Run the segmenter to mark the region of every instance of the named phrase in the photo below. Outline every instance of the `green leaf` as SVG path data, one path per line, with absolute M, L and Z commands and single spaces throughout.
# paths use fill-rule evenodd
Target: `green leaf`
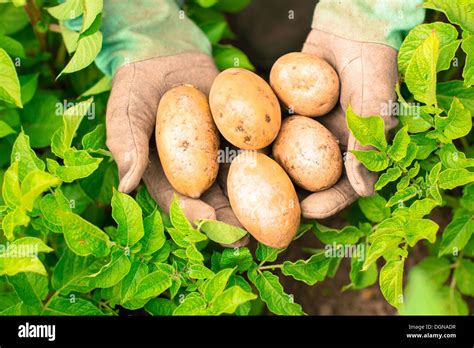
M 68 0 L 58 5 L 53 7 L 47 8 L 47 11 L 55 18 L 59 20 L 66 20 L 75 18 L 80 16 L 83 12 L 80 0 Z
M 21 87 L 21 96 L 22 104 L 24 105 L 28 103 L 33 97 L 36 91 L 38 84 L 38 79 L 39 73 L 35 73 L 37 74 L 31 74 L 20 76 L 19 79 Z
M 8 124 L 3 121 L 0 120 L 0 138 L 3 138 L 11 134 L 15 134 L 16 133 Z
M 355 156 L 365 167 L 371 171 L 375 171 L 377 172 L 385 170 L 389 164 L 389 159 L 385 153 L 374 150 L 352 150 L 352 152 Z
M 207 235 L 209 239 L 215 242 L 223 244 L 231 244 L 238 241 L 244 237 L 248 233 L 244 229 L 215 220 L 197 220 L 194 222 L 199 230 Z
M 278 249 L 270 247 L 267 246 L 261 243 L 258 243 L 256 254 L 257 259 L 262 262 L 274 262 L 277 258 L 279 253 L 280 253 L 285 250 L 283 249 Z
M 445 144 L 437 153 L 441 160 L 444 167 L 448 168 L 457 169 L 470 167 L 474 167 L 474 158 L 466 158 L 466 156 L 463 152 L 457 151 L 457 150 L 454 144 L 450 143 L 451 144 Z
M 474 83 L 474 35 L 467 36 L 462 42 L 462 48 L 466 55 L 466 60 L 463 72 L 464 84 L 467 87 L 471 87 Z
M 123 306 L 127 308 L 127 302 L 133 300 L 136 292 L 137 292 L 139 284 L 148 273 L 148 268 L 146 264 L 141 261 L 136 261 L 131 264 L 130 270 L 126 276 L 122 280 L 118 285 L 120 290 L 120 302 Z
M 2 223 L 2 228 L 4 232 L 5 237 L 9 240 L 13 240 L 15 231 L 16 231 L 17 227 L 22 226 L 28 226 L 30 219 L 21 207 L 17 207 L 16 209 L 7 213 L 4 217 Z
M 391 145 L 388 150 L 388 154 L 394 161 L 399 161 L 406 156 L 407 152 L 408 145 L 410 142 L 410 137 L 408 134 L 408 127 L 406 126 L 399 130 L 395 136 Z
M 465 247 L 474 231 L 474 219 L 471 213 L 463 210 L 458 210 L 454 215 L 452 220 L 446 227 L 443 232 L 441 243 L 439 249 L 439 256 L 452 254 L 456 255 Z
M 375 264 L 371 264 L 365 271 L 362 271 L 362 267 L 364 262 L 361 258 L 355 257 L 351 257 L 351 270 L 349 276 L 350 276 L 351 284 L 348 286 L 352 289 L 358 290 L 359 289 L 363 289 L 372 285 L 377 281 L 377 274 L 378 276 L 377 267 Z
M 20 205 L 21 201 L 21 195 L 20 182 L 18 172 L 19 162 L 13 162 L 9 168 L 6 171 L 3 178 L 2 192 L 2 196 L 5 203 L 11 208 L 15 208 Z
M 173 226 L 178 230 L 182 232 L 186 232 L 192 229 L 191 225 L 184 214 L 180 206 L 180 203 L 176 195 L 175 195 L 172 202 L 170 206 L 170 219 Z
M 14 64 L 4 49 L 0 48 L 0 100 L 13 104 L 21 109 L 23 106 L 21 100 L 20 85 Z
M 219 295 L 217 297 L 211 305 L 210 309 L 214 315 L 219 315 L 224 313 L 231 314 L 235 312 L 239 306 L 249 301 L 258 298 L 255 294 L 245 291 L 238 286 L 232 286 Z
M 44 170 L 45 166 L 44 162 L 38 158 L 35 152 L 31 149 L 30 145 L 29 138 L 24 132 L 20 132 L 18 136 L 13 145 L 11 156 L 11 162 L 19 161 L 19 165 L 18 170 L 20 181 L 23 181 L 27 174 L 34 170 Z
M 252 292 L 253 290 L 250 284 L 241 276 L 235 275 L 235 274 L 230 277 L 227 287 L 229 288 L 233 286 L 238 286 L 247 292 Z M 236 310 L 234 314 L 240 316 L 245 316 L 249 315 L 252 308 L 252 304 L 250 302 L 246 302 L 242 304 L 236 309 Z
M 174 272 L 173 266 L 165 264 L 159 264 L 157 270 L 149 274 L 142 279 L 137 288 L 134 298 L 139 299 L 146 299 L 158 296 L 172 286 L 172 281 L 171 277 Z
M 72 251 L 78 255 L 83 256 L 93 255 L 99 257 L 107 255 L 110 251 L 111 243 L 108 236 L 100 229 L 76 214 L 69 212 L 63 212 L 61 217 L 64 235 L 67 245 Z
M 391 218 L 380 223 L 375 232 L 371 237 L 371 243 L 368 249 L 365 261 L 362 269 L 365 270 L 374 262 L 379 258 L 386 253 L 396 249 L 401 242 L 404 236 L 404 224 L 397 218 Z
M 187 276 L 192 279 L 206 279 L 210 278 L 214 276 L 214 272 L 213 272 L 205 266 L 201 264 L 189 264 L 187 268 Z
M 18 41 L 10 37 L 6 36 L 0 34 L 0 48 L 4 49 L 6 53 L 10 56 L 14 58 L 22 58 L 22 59 L 26 58 L 25 51 L 23 45 Z
M 45 244 L 40 239 L 32 237 L 24 237 L 15 240 L 6 246 L 2 246 L 0 256 L 0 275 L 6 275 L 11 276 L 23 272 L 32 272 L 44 275 L 47 275 L 46 269 L 42 263 L 38 258 L 38 253 L 42 253 L 44 252 L 48 253 L 53 250 Z
M 452 81 L 438 83 L 437 88 L 437 92 L 438 102 L 440 106 L 447 111 L 450 107 L 452 103 L 453 98 L 457 97 L 465 107 L 469 110 L 474 110 L 474 89 L 465 87 L 462 80 L 454 80 Z
M 427 239 L 430 243 L 434 243 L 436 239 L 436 234 L 439 227 L 434 221 L 426 219 L 419 219 L 411 218 L 406 221 L 405 227 L 406 239 L 409 246 L 414 246 L 419 240 L 423 239 Z
M 204 23 L 200 25 L 201 30 L 205 33 L 209 40 L 213 45 L 217 44 L 222 38 L 224 34 L 228 29 L 228 25 L 226 21 L 220 21 L 216 22 Z
M 371 145 L 382 151 L 386 150 L 387 142 L 385 137 L 384 128 L 384 122 L 382 117 L 378 116 L 360 117 L 354 113 L 351 106 L 349 106 L 346 111 L 346 115 L 348 126 L 355 138 L 363 145 Z
M 200 261 L 204 261 L 204 257 L 194 244 L 192 244 L 188 246 L 185 251 L 186 258 L 190 260 Z
M 404 260 L 395 260 L 389 261 L 381 268 L 379 282 L 381 291 L 388 303 L 397 308 L 399 308 L 403 301 L 402 282 L 403 278 Z
M 131 266 L 130 260 L 125 254 L 123 250 L 117 249 L 112 252 L 109 262 L 102 267 L 95 273 L 89 274 L 76 283 L 76 285 L 90 289 L 99 288 L 106 288 L 114 286 L 118 283 L 129 273 Z
M 457 139 L 467 135 L 470 131 L 472 127 L 472 121 L 471 114 L 469 110 L 465 108 L 458 98 L 454 97 L 450 108 L 447 117 L 436 116 L 435 121 L 436 129 L 441 132 L 449 139 Z
M 102 46 L 102 34 L 99 30 L 93 34 L 80 38 L 75 52 L 73 56 L 66 66 L 61 72 L 58 76 L 58 79 L 62 74 L 72 73 L 83 69 L 92 63 L 96 57 L 100 50 Z
M 449 69 L 452 60 L 460 42 L 461 41 L 457 40 L 458 33 L 455 27 L 449 24 L 440 22 L 421 24 L 412 29 L 404 40 L 398 54 L 398 68 L 401 73 L 404 74 L 417 49 L 429 36 L 434 30 L 439 38 L 440 44 L 439 59 L 437 65 L 437 72 L 444 70 Z
M 101 316 L 105 314 L 102 311 L 90 302 L 81 298 L 65 298 L 57 296 L 50 301 L 47 309 L 45 310 L 45 314 L 49 315 L 60 316 Z
M 144 227 L 142 219 L 142 212 L 140 207 L 133 198 L 114 189 L 112 200 L 112 216 L 118 225 L 116 238 L 119 243 L 124 246 L 134 246 L 144 235 Z
M 98 272 L 110 262 L 110 259 L 106 257 L 102 258 L 97 258 L 93 256 L 82 257 L 77 255 L 66 247 L 59 260 L 54 268 L 51 282 L 53 289 L 64 295 L 68 295 L 71 291 L 86 292 L 91 290 L 87 283 L 85 287 L 78 285 L 85 278 Z
M 474 34 L 474 4 L 469 0 L 446 1 L 440 0 L 426 0 L 423 6 L 429 8 L 439 11 L 444 12 L 448 18 L 450 22 L 460 25 L 463 29 L 468 31 Z
M 407 153 L 405 157 L 398 162 L 398 165 L 403 168 L 406 168 L 411 165 L 417 154 L 418 150 L 417 145 L 414 143 L 410 142 L 408 145 L 407 149 Z
M 215 10 L 216 9 L 223 12 L 233 13 L 242 11 L 251 1 L 252 0 L 219 0 L 215 6 Z
M 364 214 L 370 221 L 375 222 L 380 222 L 390 217 L 390 208 L 386 207 L 387 201 L 383 197 L 378 194 L 368 197 L 363 197 L 359 198 L 358 202 L 359 206 Z
M 314 285 L 316 282 L 324 280 L 328 271 L 329 265 L 332 258 L 326 257 L 324 253 L 313 254 L 308 260 L 299 260 L 295 262 L 285 261 L 282 268 L 282 273 L 288 276 L 292 276 L 296 280 L 302 281 L 309 285 Z
M 26 134 L 30 137 L 31 147 L 34 148 L 39 148 L 46 147 L 51 145 L 51 140 L 53 135 L 62 124 L 63 120 L 59 116 L 61 112 L 60 106 L 64 105 L 59 102 L 57 93 L 39 89 L 20 113 L 21 119 L 21 124 Z M 25 98 L 24 94 L 22 94 L 22 98 Z
M 270 272 L 265 271 L 256 275 L 255 279 L 252 280 L 259 292 L 261 298 L 267 305 L 270 311 L 278 315 L 302 315 L 304 314 L 300 305 L 294 302 L 293 297 L 285 293 L 283 288 L 279 281 L 278 277 Z
M 62 38 L 68 53 L 71 54 L 77 49 L 77 45 L 79 38 L 80 33 L 70 29 L 66 26 L 64 21 L 60 20 L 59 22 Z
M 206 302 L 201 297 L 197 296 L 190 296 L 194 294 L 192 293 L 187 296 L 174 311 L 172 315 L 201 315 L 206 314 Z
M 390 207 L 397 204 L 400 204 L 414 197 L 415 197 L 415 195 L 419 193 L 419 189 L 414 186 L 410 186 L 405 189 L 396 192 L 389 200 L 387 204 Z
M 48 278 L 45 276 L 30 272 L 28 273 L 20 273 L 13 276 L 8 276 L 7 278 L 8 282 L 12 287 L 20 300 L 32 310 L 35 315 L 41 314 L 42 308 L 42 301 L 48 296 Z
M 408 65 L 405 76 L 405 81 L 409 89 L 413 94 L 416 99 L 428 105 L 436 105 L 436 79 L 437 65 L 439 54 L 439 40 L 436 32 L 431 32 L 429 36 L 419 46 L 414 52 L 413 56 Z
M 423 198 L 425 199 L 417 200 L 408 208 L 409 216 L 416 218 L 421 218 L 429 214 L 432 210 L 437 204 L 437 202 L 432 199 L 428 198 Z
M 389 168 L 385 173 L 381 174 L 375 185 L 375 189 L 378 191 L 382 189 L 384 187 L 389 183 L 395 181 L 401 176 L 402 172 L 400 168 L 399 167 L 395 167 L 393 168 Z
M 111 90 L 112 82 L 109 76 L 103 76 L 99 81 L 90 88 L 83 93 L 82 92 L 81 97 L 91 96 L 103 93 Z M 100 125 L 96 128 L 102 127 L 104 126 Z
M 103 6 L 103 0 L 82 0 L 82 5 L 84 13 L 83 14 L 82 22 L 81 33 L 85 32 L 92 24 L 98 15 L 102 12 Z
M 82 140 L 82 145 L 84 149 L 89 150 L 97 150 L 104 149 L 106 145 L 105 146 L 106 137 L 105 126 L 101 124 L 89 133 L 85 134 Z
M 81 178 L 89 177 L 98 167 L 103 158 L 95 158 L 89 155 L 86 151 L 82 150 L 77 150 L 73 148 L 69 148 L 64 153 L 64 166 L 57 166 L 53 165 L 53 173 L 57 176 L 62 180 L 69 183 Z M 51 163 L 51 159 L 48 163 L 48 170 Z
M 164 233 L 164 227 L 161 216 L 160 212 L 158 210 L 154 210 L 152 214 L 146 217 L 143 222 L 144 230 L 144 235 L 140 242 L 142 246 L 141 252 L 145 255 L 150 255 L 162 248 L 166 240 Z
M 249 249 L 245 247 L 235 248 L 232 249 L 228 248 L 224 249 L 221 256 L 220 263 L 220 269 L 229 268 L 234 268 L 236 265 L 239 272 L 243 272 L 249 269 L 253 263 L 253 258 L 251 254 Z
M 408 131 L 411 133 L 420 133 L 425 132 L 430 129 L 433 125 L 434 121 L 432 116 L 422 107 L 409 105 L 410 104 L 402 104 L 402 110 L 399 116 L 400 120 L 403 125 L 408 127 Z M 409 111 L 403 111 L 407 109 Z
M 471 172 L 466 169 L 447 169 L 443 171 L 439 174 L 439 187 L 443 189 L 452 189 L 459 186 L 465 185 L 469 183 L 474 181 L 474 172 Z
M 466 186 L 465 186 L 463 190 L 463 195 L 461 199 L 460 200 L 461 205 L 466 209 L 471 212 L 474 212 L 474 184 L 470 184 Z
M 72 141 L 81 122 L 85 114 L 87 113 L 93 102 L 93 97 L 85 101 L 77 103 L 71 107 L 66 110 L 63 115 L 63 126 L 55 132 L 52 138 L 51 143 L 51 149 L 53 153 L 59 157 L 63 158 L 65 152 L 71 147 Z
M 9 4 L 0 4 L 0 30 L 3 34 L 8 35 L 15 33 L 19 31 L 29 24 L 29 19 L 26 13 L 23 8 L 19 8 L 12 6 Z
M 213 52 L 214 60 L 219 70 L 224 70 L 228 68 L 242 68 L 254 71 L 256 69 L 249 60 L 247 56 L 242 51 L 235 47 L 231 45 L 221 45 L 213 45 Z
M 455 278 L 457 286 L 462 293 L 468 296 L 474 296 L 474 262 L 473 262 L 465 258 L 460 260 L 459 268 L 457 267 L 454 273 Z
M 38 170 L 33 170 L 25 177 L 22 183 L 21 188 L 21 207 L 28 211 L 32 211 L 33 207 L 35 201 L 42 193 L 51 188 L 60 184 L 61 182 L 59 179 L 48 173 Z
M 161 298 L 157 298 L 149 301 L 145 306 L 145 310 L 150 314 L 154 316 L 171 316 L 176 308 L 177 307 L 174 303 L 173 301 L 167 299 Z
M 412 142 L 416 144 L 417 148 L 416 156 L 415 158 L 419 160 L 422 160 L 428 158 L 428 157 L 434 150 L 438 148 L 438 144 L 436 140 L 432 139 L 426 137 L 425 134 L 419 134 L 411 136 L 411 138 Z
M 314 232 L 318 239 L 327 245 L 336 243 L 337 244 L 355 244 L 364 234 L 361 230 L 354 226 L 349 225 L 340 230 L 335 229 L 324 226 L 316 222 L 314 226 L 315 227 Z
M 206 302 L 210 303 L 214 301 L 225 289 L 230 277 L 234 272 L 236 268 L 227 268 L 222 270 L 209 279 L 204 282 L 201 288 L 201 292 Z

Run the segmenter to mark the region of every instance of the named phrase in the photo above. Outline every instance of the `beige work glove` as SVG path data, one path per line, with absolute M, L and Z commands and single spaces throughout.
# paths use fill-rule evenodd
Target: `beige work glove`
M 165 176 L 156 151 L 153 146 L 150 152 L 150 139 L 155 127 L 156 114 L 160 99 L 167 90 L 181 84 L 192 84 L 208 96 L 212 82 L 219 73 L 211 57 L 201 53 L 185 53 L 172 56 L 164 56 L 128 64 L 120 68 L 116 73 L 113 79 L 111 95 L 108 102 L 106 116 L 107 144 L 118 166 L 120 183 L 118 188 L 120 192 L 129 193 L 135 189 L 142 178 L 150 193 L 161 208 L 168 213 L 174 194 L 177 194 L 182 210 L 190 222 L 199 219 L 216 219 L 235 226 L 242 227 L 233 213 L 228 200 L 217 183 L 212 186 L 200 199 L 193 199 L 175 192 Z M 231 245 L 234 247 L 242 245 L 246 240 Z
M 355 157 L 350 151 L 355 150 L 365 150 L 371 147 L 362 146 L 348 130 L 345 113 L 349 103 L 356 114 L 363 116 L 380 115 L 384 117 L 386 135 L 397 124 L 397 120 L 390 115 L 384 114 L 390 108 L 386 107 L 389 100 L 395 101 L 395 85 L 398 79 L 397 66 L 397 51 L 393 48 L 382 44 L 356 41 L 342 38 L 313 28 L 308 36 L 304 45 L 302 52 L 317 55 L 331 64 L 338 74 L 341 86 L 340 95 L 340 103 L 329 114 L 315 119 L 324 125 L 338 138 L 342 150 L 345 154 L 345 170 L 340 180 L 332 187 L 326 190 L 312 194 L 301 201 L 302 215 L 307 218 L 326 218 L 338 212 L 352 203 L 360 196 L 364 197 L 374 195 L 374 185 L 377 179 L 376 173 L 368 171 Z

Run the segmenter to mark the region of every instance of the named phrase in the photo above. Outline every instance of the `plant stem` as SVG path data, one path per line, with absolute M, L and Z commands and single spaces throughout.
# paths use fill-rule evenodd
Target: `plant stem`
M 27 1 L 24 7 L 26 12 L 27 13 L 30 20 L 30 22 L 33 28 L 34 33 L 36 37 L 39 42 L 41 51 L 45 52 L 47 49 L 46 35 L 45 34 L 38 31 L 36 27 L 37 25 L 41 20 L 41 15 L 39 10 L 34 0 L 27 0 Z
M 47 38 L 45 33 L 38 31 L 37 28 L 38 23 L 42 22 L 41 13 L 36 4 L 35 0 L 27 0 L 24 8 L 29 18 L 34 33 L 39 43 L 40 48 L 41 52 L 48 52 L 47 42 Z M 47 64 L 54 84 L 57 85 L 56 80 L 57 75 L 56 75 L 54 67 L 51 61 L 52 60 L 48 60 Z
M 276 269 L 281 269 L 283 266 L 283 264 L 277 264 L 273 265 L 270 265 L 259 267 L 258 270 L 274 269 L 278 268 Z

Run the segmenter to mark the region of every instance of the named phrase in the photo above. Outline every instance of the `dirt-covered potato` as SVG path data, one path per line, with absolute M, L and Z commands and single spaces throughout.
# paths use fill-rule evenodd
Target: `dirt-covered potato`
M 220 73 L 215 80 L 211 88 L 209 99 L 210 106 L 214 120 L 221 134 L 232 144 L 242 149 L 251 150 L 261 149 L 270 144 L 276 137 L 281 125 L 281 112 L 278 100 L 271 88 L 264 80 L 257 75 L 247 70 L 238 68 L 231 68 Z
M 282 126 L 279 134 L 273 145 L 273 157 L 285 170 L 297 185 L 309 191 L 314 192 L 323 190 L 332 186 L 336 183 L 341 175 L 343 162 L 337 139 L 331 132 L 318 122 L 313 119 L 304 116 L 294 115 L 283 120 Z
M 286 107 L 292 110 L 293 113 L 312 117 L 324 115 L 330 111 L 336 104 L 339 96 L 339 79 L 335 70 L 324 60 L 314 55 L 304 53 L 294 52 L 280 57 L 274 64 L 271 70 L 270 77 L 270 84 L 278 97 Z
M 298 198 L 291 180 L 282 168 L 273 160 L 264 154 L 253 151 L 246 151 L 235 158 L 230 167 L 227 182 L 227 189 L 231 206 L 236 216 L 249 233 L 260 242 L 270 247 L 279 248 L 287 247 L 295 235 L 299 226 L 301 213 Z
M 218 131 L 213 121 L 206 96 L 195 87 L 188 85 L 181 85 L 170 90 L 163 95 L 158 108 L 156 126 L 156 142 L 160 160 L 166 176 L 170 183 L 177 192 L 196 199 L 213 184 L 217 176 L 218 170 L 217 158 L 219 146 L 219 136 Z

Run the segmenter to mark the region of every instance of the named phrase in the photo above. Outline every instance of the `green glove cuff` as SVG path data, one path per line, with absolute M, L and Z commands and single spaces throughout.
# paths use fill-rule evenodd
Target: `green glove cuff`
M 96 60 L 97 65 L 106 75 L 113 76 L 119 67 L 125 64 L 162 56 L 174 55 L 187 52 L 198 52 L 211 54 L 211 46 L 206 36 L 192 21 L 188 19 L 173 0 L 143 0 L 139 1 L 123 0 L 104 0 L 103 21 L 101 29 L 103 36 L 103 47 Z
M 312 28 L 334 34 L 341 37 L 357 41 L 369 42 L 385 44 L 398 50 L 405 35 L 414 27 L 423 22 L 425 14 L 425 10 L 421 8 L 422 0 L 321 0 L 316 7 L 313 19 Z

